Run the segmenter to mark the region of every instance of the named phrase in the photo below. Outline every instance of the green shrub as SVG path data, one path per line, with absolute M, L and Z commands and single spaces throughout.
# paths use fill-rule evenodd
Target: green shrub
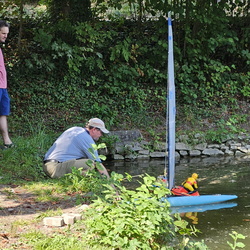
M 190 230 L 185 230 L 187 223 L 180 220 L 175 221 L 173 217 L 170 213 L 169 203 L 159 201 L 170 192 L 162 183 L 157 183 L 155 177 L 146 175 L 143 179 L 143 184 L 135 190 L 128 190 L 123 186 L 118 186 L 119 196 L 116 195 L 116 191 L 112 187 L 105 185 L 106 189 L 104 192 L 106 194 L 104 198 L 99 197 L 91 204 L 91 208 L 84 212 L 86 229 L 86 236 L 84 236 L 89 246 L 96 246 L 101 245 L 115 249 L 166 249 L 177 243 L 173 240 L 177 238 L 177 233 L 181 228 L 183 232 L 190 233 Z M 112 178 L 122 178 L 120 175 Z

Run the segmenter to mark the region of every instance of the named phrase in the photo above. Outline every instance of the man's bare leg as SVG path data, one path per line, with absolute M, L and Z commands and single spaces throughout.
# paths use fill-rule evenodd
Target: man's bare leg
M 0 116 L 0 129 L 4 143 L 4 144 L 8 145 L 13 143 L 12 142 L 9 136 L 8 129 L 7 120 L 7 116 Z

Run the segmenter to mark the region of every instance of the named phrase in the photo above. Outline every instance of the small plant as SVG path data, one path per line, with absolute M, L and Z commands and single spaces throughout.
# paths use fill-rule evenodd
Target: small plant
M 230 248 L 234 250 L 238 248 L 244 248 L 245 246 L 245 244 L 241 242 L 238 242 L 239 239 L 245 239 L 245 236 L 236 232 L 237 231 L 234 231 L 230 234 L 229 234 L 233 240 L 233 243 L 230 243 L 228 240 L 227 243 L 230 247 Z
M 98 158 L 97 157 L 95 153 L 96 152 L 101 149 L 106 148 L 106 144 L 104 143 L 102 143 L 97 145 L 95 144 L 91 144 L 92 148 L 89 148 L 88 150 L 91 154 L 93 158 L 94 159 Z M 103 170 L 102 164 L 101 163 L 97 161 L 96 163 L 95 161 L 95 165 L 94 165 L 92 160 L 89 160 L 87 164 L 89 165 L 90 169 L 94 169 L 95 166 L 98 170 Z M 106 160 L 106 156 L 102 155 L 99 155 L 99 158 L 102 160 Z
M 135 154 L 135 153 L 132 149 L 130 145 L 124 145 L 120 151 L 119 153 L 124 156 Z
M 80 169 L 72 168 L 72 173 L 67 174 L 64 178 L 61 178 L 61 182 L 67 191 L 68 192 L 88 193 L 91 192 L 96 195 L 101 195 L 101 194 L 103 190 L 102 186 L 104 183 L 108 184 L 108 180 L 102 176 L 98 172 L 93 169 L 88 170 L 85 174 L 86 175 L 82 175 L 82 169 Z M 78 199 L 79 201 L 79 196 Z
M 219 120 L 217 126 L 219 127 L 215 130 L 208 130 L 206 134 L 206 140 L 208 141 L 220 143 L 227 139 L 232 138 L 233 138 L 235 134 L 237 134 L 241 132 L 245 132 L 245 130 L 240 128 L 239 124 L 246 121 L 246 117 L 244 116 L 240 116 L 232 115 L 227 121 L 223 119 L 221 119 Z
M 118 185 L 120 201 L 116 199 L 115 190 L 111 187 L 106 185 L 105 198 L 98 197 L 84 214 L 86 217 L 85 225 L 86 225 L 86 238 L 88 246 L 96 247 L 100 245 L 114 249 L 159 249 L 163 246 L 174 244 L 173 240 L 176 236 L 177 231 L 186 227 L 187 222 L 179 220 L 177 224 L 171 215 L 169 209 L 169 204 L 160 201 L 160 199 L 170 192 L 162 183 L 156 181 L 157 178 L 147 175 L 143 179 L 143 184 L 135 190 L 128 190 L 123 186 Z M 116 180 L 122 179 L 120 174 L 118 177 L 115 173 L 112 178 Z
M 119 137 L 116 135 L 107 135 L 109 136 L 105 136 L 101 138 L 101 142 L 105 143 L 107 147 L 107 149 L 111 152 L 113 152 L 115 150 L 115 146 L 116 142 L 120 141 L 119 140 Z

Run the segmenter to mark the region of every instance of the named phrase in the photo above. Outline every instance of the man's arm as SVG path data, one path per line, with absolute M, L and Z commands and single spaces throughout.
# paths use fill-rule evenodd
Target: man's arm
M 107 170 L 102 163 L 99 162 L 95 164 L 98 164 L 97 169 L 101 175 L 104 175 L 108 177 L 106 178 L 110 178 L 109 174 Z

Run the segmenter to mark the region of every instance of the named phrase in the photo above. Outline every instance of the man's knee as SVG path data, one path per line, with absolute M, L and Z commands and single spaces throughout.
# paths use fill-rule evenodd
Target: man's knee
M 85 171 L 91 169 L 91 170 L 95 168 L 95 162 L 93 160 L 87 159 L 78 159 L 80 160 L 76 160 L 76 164 L 77 168 L 82 168 L 84 172 Z

